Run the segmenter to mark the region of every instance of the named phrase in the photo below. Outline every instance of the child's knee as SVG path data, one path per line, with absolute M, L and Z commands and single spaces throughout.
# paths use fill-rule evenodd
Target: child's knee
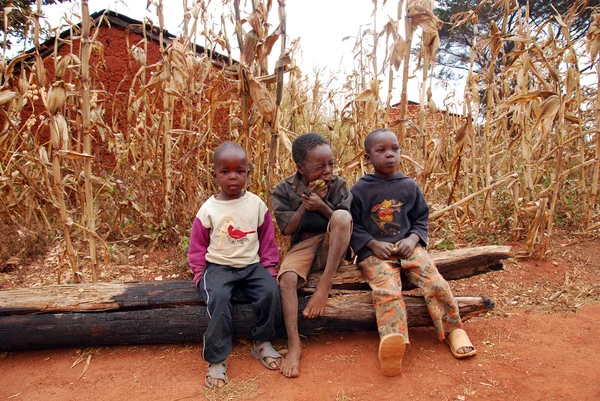
M 221 287 L 217 287 L 209 292 L 209 300 L 217 303 L 218 304 L 228 304 L 231 298 L 231 293 L 230 291 L 226 289 Z
M 352 216 L 348 211 L 339 209 L 341 210 L 335 210 L 332 215 L 330 219 L 330 223 L 332 228 L 349 229 L 349 231 L 352 227 Z
M 264 287 L 263 297 L 269 299 L 274 300 L 279 299 L 280 295 L 280 288 L 277 284 L 277 283 L 273 281 L 273 283 L 268 285 Z
M 298 276 L 294 271 L 289 271 L 282 274 L 278 279 L 279 286 L 281 290 L 285 292 L 290 291 L 296 291 L 298 282 Z

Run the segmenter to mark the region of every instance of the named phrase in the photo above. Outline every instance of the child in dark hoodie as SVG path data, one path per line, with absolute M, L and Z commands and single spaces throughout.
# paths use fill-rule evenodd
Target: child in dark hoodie
M 384 376 L 394 376 L 400 374 L 403 354 L 409 341 L 405 305 L 402 295 L 401 269 L 412 283 L 423 290 L 425 300 L 440 340 L 446 340 L 455 358 L 463 358 L 474 355 L 476 351 L 462 327 L 458 306 L 445 279 L 440 275 L 433 260 L 424 248 L 427 244 L 429 208 L 417 183 L 397 170 L 400 162 L 400 148 L 396 134 L 386 129 L 379 129 L 370 133 L 364 141 L 366 162 L 374 166 L 375 173 L 365 175 L 351 189 L 353 199 L 351 210 L 354 223 L 351 245 L 358 258 L 358 265 L 373 291 L 373 299 L 380 337 L 379 358 Z

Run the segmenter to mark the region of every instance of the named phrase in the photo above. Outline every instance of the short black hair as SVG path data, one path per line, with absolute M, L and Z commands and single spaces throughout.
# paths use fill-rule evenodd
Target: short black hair
M 312 149 L 318 146 L 323 144 L 328 145 L 328 141 L 322 136 L 316 133 L 312 132 L 310 133 L 306 133 L 299 136 L 295 139 L 292 145 L 292 153 L 293 159 L 296 164 L 302 163 L 306 158 L 307 152 Z
M 213 169 L 216 169 L 217 164 L 220 159 L 222 154 L 227 151 L 234 151 L 238 152 L 243 155 L 244 158 L 247 159 L 246 153 L 243 147 L 235 142 L 228 141 L 221 144 L 215 149 L 213 157 Z
M 386 128 L 379 128 L 369 133 L 366 137 L 364 141 L 364 148 L 366 153 L 370 153 L 371 148 L 373 145 L 374 140 L 381 134 L 386 133 L 384 132 L 389 132 L 395 135 L 392 131 Z

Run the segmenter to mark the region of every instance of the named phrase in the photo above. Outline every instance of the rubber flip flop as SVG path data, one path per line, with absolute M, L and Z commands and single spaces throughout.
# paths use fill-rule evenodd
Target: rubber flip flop
M 467 334 L 465 330 L 461 329 L 455 329 L 446 336 L 446 342 L 449 346 L 452 354 L 455 358 L 460 359 L 469 357 L 475 355 L 476 351 Z M 469 347 L 473 348 L 470 352 L 464 353 L 458 353 L 457 350 L 464 347 Z

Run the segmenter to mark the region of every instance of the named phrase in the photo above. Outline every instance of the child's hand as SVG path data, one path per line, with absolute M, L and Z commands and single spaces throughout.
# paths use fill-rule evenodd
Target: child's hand
M 371 250 L 377 258 L 384 260 L 388 260 L 393 253 L 393 249 L 394 245 L 392 243 L 382 242 L 374 240 L 371 240 L 367 245 Z
M 319 195 L 314 192 L 313 192 L 309 194 L 306 193 L 302 195 L 302 203 L 305 209 L 309 211 L 316 211 L 320 210 L 320 209 L 324 203 L 322 199 Z
M 309 184 L 308 188 L 308 192 L 317 194 L 320 198 L 324 200 L 327 194 L 329 187 L 326 181 L 325 181 L 321 179 L 317 179 Z
M 407 238 L 402 239 L 395 244 L 393 248 L 394 254 L 403 259 L 405 259 L 411 256 L 418 241 L 418 236 L 415 240 L 415 236 L 412 235 Z

